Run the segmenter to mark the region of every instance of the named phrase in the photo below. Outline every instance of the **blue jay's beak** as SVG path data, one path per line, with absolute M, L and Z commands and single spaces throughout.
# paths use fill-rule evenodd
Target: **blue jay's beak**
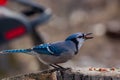
M 92 33 L 86 33 L 88 34 L 84 34 L 84 38 L 85 40 L 92 39 L 94 37 L 90 36 Z

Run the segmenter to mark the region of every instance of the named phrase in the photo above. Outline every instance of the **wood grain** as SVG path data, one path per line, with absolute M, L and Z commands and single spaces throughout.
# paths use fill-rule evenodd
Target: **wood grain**
M 2 79 L 3 80 L 120 80 L 120 72 L 118 71 L 106 71 L 92 70 L 92 71 L 88 69 L 90 68 L 79 68 L 64 70 L 60 70 L 59 68 L 57 69 L 50 69 L 42 71 L 40 71 L 32 73 L 23 74 L 15 76 Z

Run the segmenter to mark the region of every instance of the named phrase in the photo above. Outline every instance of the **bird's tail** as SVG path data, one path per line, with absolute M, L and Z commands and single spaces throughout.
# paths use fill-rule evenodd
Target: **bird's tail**
M 0 51 L 0 54 L 5 54 L 18 53 L 28 53 L 32 51 L 32 49 L 13 49 L 11 50 L 4 50 Z

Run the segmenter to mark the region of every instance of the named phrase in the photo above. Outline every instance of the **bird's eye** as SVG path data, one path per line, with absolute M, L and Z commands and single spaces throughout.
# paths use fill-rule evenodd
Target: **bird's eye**
M 78 36 L 78 38 L 82 38 L 84 36 Z
M 78 36 L 78 38 L 84 38 L 84 34 L 80 35 L 82 36 Z

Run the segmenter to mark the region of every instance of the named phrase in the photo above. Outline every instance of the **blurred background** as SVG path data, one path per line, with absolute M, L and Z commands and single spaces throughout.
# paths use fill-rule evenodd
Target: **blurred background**
M 76 32 L 92 32 L 94 37 L 94 39 L 86 41 L 84 45 L 82 47 L 78 55 L 79 56 L 76 56 L 71 60 L 66 63 L 60 65 L 67 67 L 120 67 L 120 7 L 120 1 L 118 0 L 31 0 L 47 8 L 50 8 L 52 12 L 52 16 L 50 18 L 46 23 L 38 25 L 36 25 L 35 30 L 38 34 L 41 40 L 36 43 L 35 42 L 37 41 L 34 41 L 35 37 L 34 36 L 30 34 L 26 34 L 23 36 L 14 40 L 13 40 L 6 44 L 3 44 L 0 46 L 1 50 L 6 49 L 31 48 L 29 47 L 31 47 L 38 44 L 38 43 L 51 42 L 62 40 L 63 40 L 69 35 Z M 14 75 L 28 72 L 37 71 L 47 66 L 41 65 L 41 63 L 34 56 L 23 54 L 13 54 L 11 55 L 0 55 L 0 76 L 2 77 Z M 24 9 L 24 7 L 20 5 L 15 3 L 14 0 L 12 2 L 8 1 L 5 7 L 15 11 L 15 12 L 20 13 L 19 11 L 23 9 Z M 29 3 L 29 0 L 25 0 L 28 1 Z M 29 18 L 32 19 L 32 17 Z

